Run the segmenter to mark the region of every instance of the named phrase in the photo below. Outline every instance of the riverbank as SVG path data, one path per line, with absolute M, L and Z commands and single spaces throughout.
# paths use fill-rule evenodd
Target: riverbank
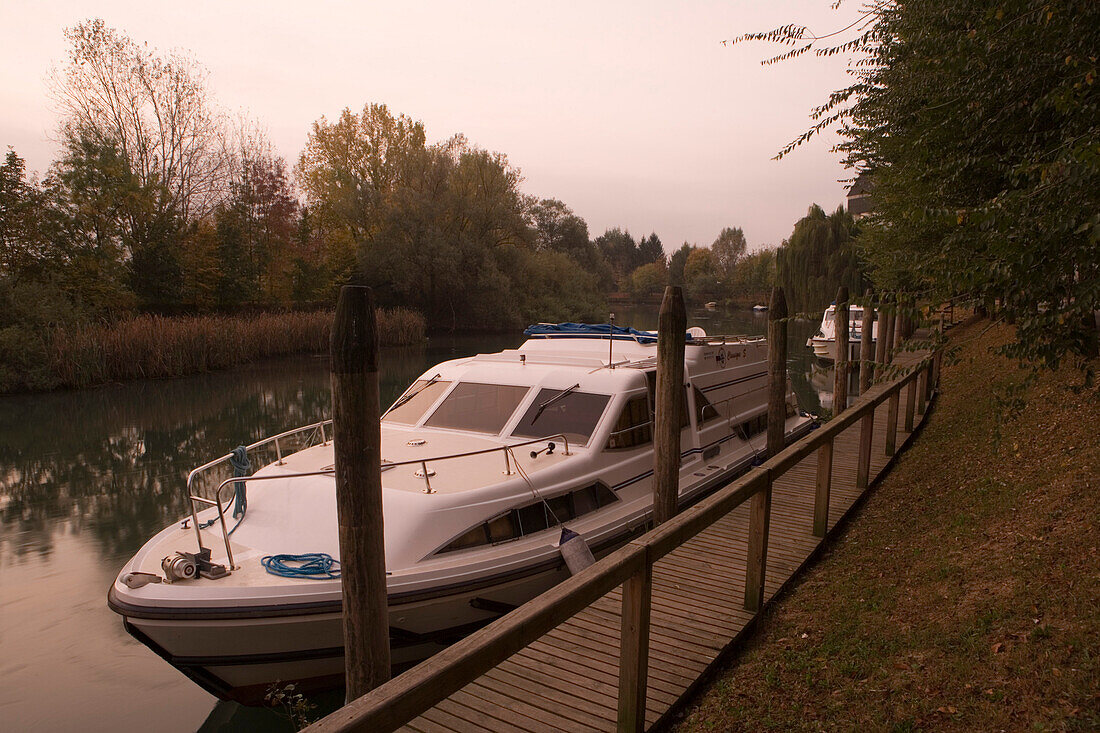
M 309 312 L 289 312 L 226 316 L 135 316 L 104 324 L 88 324 L 35 332 L 9 328 L 0 333 L 0 393 L 41 391 L 62 388 L 80 388 L 133 379 L 177 377 L 231 367 L 265 358 L 300 353 L 327 353 L 333 312 L 324 310 Z M 405 308 L 379 309 L 377 316 L 380 343 L 384 345 L 409 345 L 425 339 L 425 321 L 420 314 Z
M 1025 385 L 1026 373 L 988 350 L 1009 339 L 1009 328 L 982 323 L 955 332 L 959 361 L 944 368 L 940 396 L 922 434 L 817 563 L 762 618 L 747 647 L 705 687 L 676 730 L 999 730 L 1094 730 L 1100 726 L 1100 581 L 1095 570 L 1100 538 L 1100 435 L 1100 406 L 1095 389 L 1080 391 L 1083 374 L 1071 368 L 1041 373 L 1033 385 Z

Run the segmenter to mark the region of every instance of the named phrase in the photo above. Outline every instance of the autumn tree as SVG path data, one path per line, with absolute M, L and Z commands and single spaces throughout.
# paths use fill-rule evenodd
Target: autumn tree
M 738 262 L 745 254 L 747 250 L 747 242 L 741 227 L 734 228 L 726 227 L 720 233 L 711 246 L 715 261 L 715 265 L 722 277 L 727 281 L 732 279 Z

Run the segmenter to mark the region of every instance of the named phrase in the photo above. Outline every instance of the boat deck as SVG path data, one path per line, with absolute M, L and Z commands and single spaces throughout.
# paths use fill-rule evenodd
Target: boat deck
M 621 586 L 410 722 L 403 730 L 431 733 L 439 731 L 607 731 L 616 729 L 619 673 Z M 755 615 L 743 609 L 749 506 L 747 502 L 654 564 L 653 574 L 646 723 L 647 729 L 663 719 L 676 703 L 693 692 L 722 654 L 736 647 Z M 823 540 L 812 534 L 817 458 L 811 455 L 774 482 L 767 556 L 766 598 L 769 602 L 813 556 Z M 852 510 L 864 493 L 856 487 L 859 428 L 858 421 L 835 439 L 829 521 L 830 530 Z M 893 460 L 885 455 L 888 404 L 884 401 L 876 410 L 870 475 L 872 485 Z M 912 438 L 899 419 L 897 441 L 899 452 Z M 916 412 L 916 430 L 926 415 Z

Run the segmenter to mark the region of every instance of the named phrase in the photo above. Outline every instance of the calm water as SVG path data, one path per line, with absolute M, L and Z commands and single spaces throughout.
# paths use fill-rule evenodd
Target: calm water
M 0 728 L 7 730 L 143 730 L 182 731 L 291 730 L 285 719 L 272 712 L 219 703 L 125 633 L 119 617 L 105 607 L 106 591 L 121 566 L 149 536 L 187 513 L 183 489 L 187 470 L 238 445 L 330 415 L 327 358 L 302 357 L 262 363 L 228 372 L 167 381 L 132 383 L 76 392 L 0 398 Z M 440 337 L 419 348 L 384 350 L 380 371 L 385 405 L 431 364 L 450 358 L 519 345 L 522 335 L 508 336 Z M 818 371 L 805 342 L 817 324 L 791 324 L 790 373 L 804 408 L 814 413 L 829 405 L 830 373 Z M 767 314 L 692 312 L 688 322 L 714 333 L 762 334 Z M 617 313 L 616 323 L 655 328 L 656 308 Z

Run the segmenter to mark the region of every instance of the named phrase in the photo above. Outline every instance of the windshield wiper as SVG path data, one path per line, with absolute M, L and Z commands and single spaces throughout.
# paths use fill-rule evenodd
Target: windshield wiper
M 405 395 L 396 401 L 387 411 L 387 413 L 397 408 L 406 403 L 422 392 L 424 390 L 440 379 L 441 375 L 437 373 L 418 389 Z
M 546 408 L 555 402 L 560 400 L 579 387 L 579 382 L 563 390 L 539 405 L 538 409 L 531 420 L 531 425 L 534 424 Z

